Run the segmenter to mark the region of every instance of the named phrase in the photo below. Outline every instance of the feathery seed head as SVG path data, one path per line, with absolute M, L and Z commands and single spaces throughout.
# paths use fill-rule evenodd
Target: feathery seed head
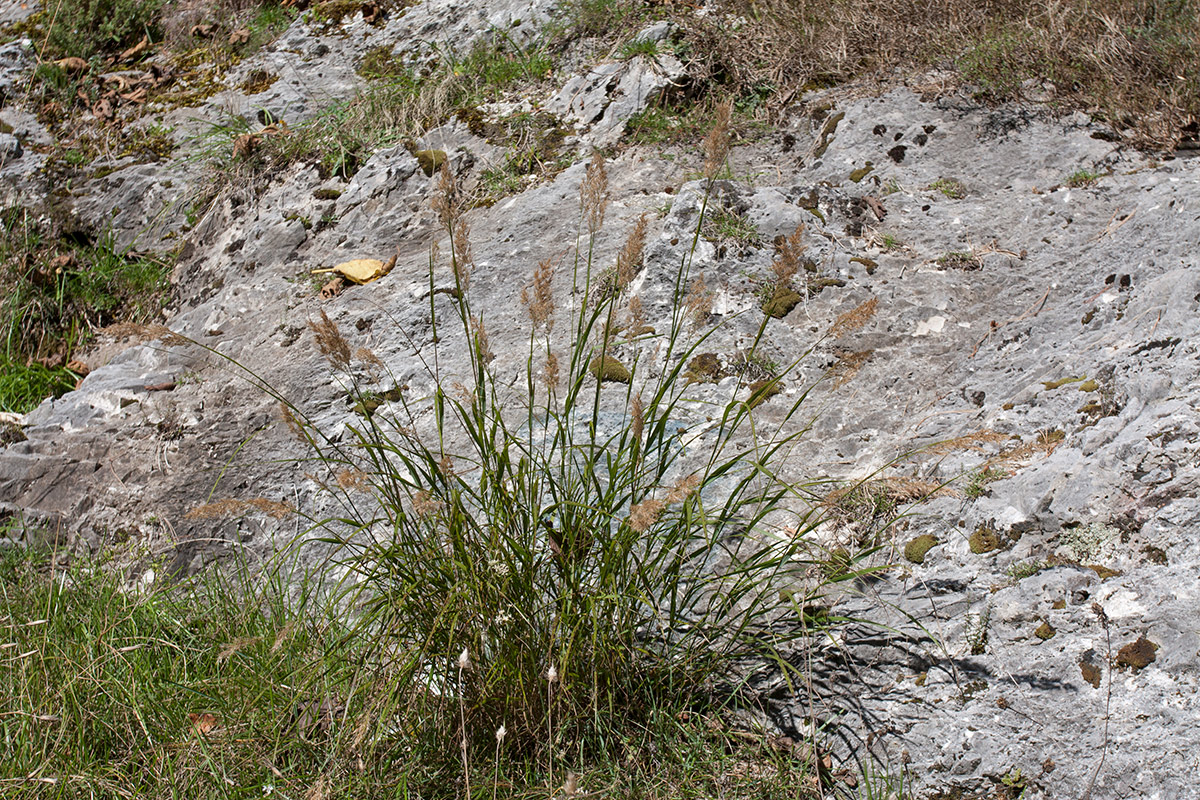
M 729 152 L 730 146 L 729 127 L 732 108 L 732 101 L 726 101 L 717 106 L 714 125 L 705 139 L 702 148 L 705 156 L 704 173 L 706 178 L 710 179 L 714 178 L 724 164 Z
M 581 185 L 581 203 L 584 215 L 587 221 L 589 233 L 595 235 L 602 226 L 609 198 L 608 191 L 608 180 L 603 157 L 597 150 L 587 168 L 586 176 Z

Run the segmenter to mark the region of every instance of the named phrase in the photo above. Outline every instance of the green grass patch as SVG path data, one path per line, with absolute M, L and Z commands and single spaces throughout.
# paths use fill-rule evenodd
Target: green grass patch
M 96 329 L 118 322 L 150 322 L 161 311 L 167 299 L 170 259 L 118 251 L 109 235 L 92 244 L 49 237 L 27 209 L 9 209 L 0 213 L 0 285 L 5 289 L 0 304 L 0 334 L 3 338 L 3 350 L 0 354 L 0 406 L 1 410 L 25 412 L 46 397 L 72 388 L 77 376 L 65 369 L 75 349 L 88 341 Z

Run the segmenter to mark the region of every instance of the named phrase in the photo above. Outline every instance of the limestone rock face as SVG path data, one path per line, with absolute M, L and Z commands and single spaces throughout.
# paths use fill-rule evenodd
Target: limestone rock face
M 887 518 L 833 517 L 812 535 L 820 549 L 882 547 L 874 559 L 893 568 L 829 600 L 864 621 L 815 644 L 814 696 L 795 696 L 769 671 L 755 677 L 776 726 L 795 734 L 826 723 L 838 758 L 880 760 L 920 796 L 979 796 L 1021 773 L 1026 797 L 1185 797 L 1194 791 L 1200 672 L 1200 353 L 1200 160 L 1147 155 L 1113 144 L 1109 132 L 1082 115 L 1056 117 L 1040 107 L 985 107 L 957 94 L 928 101 L 907 89 L 810 95 L 763 134 L 733 147 L 729 180 L 714 181 L 706 204 L 698 144 L 658 150 L 620 144 L 626 121 L 684 75 L 674 55 L 590 63 L 511 107 L 542 110 L 574 130 L 572 164 L 543 182 L 470 210 L 473 306 L 485 316 L 496 373 L 510 380 L 526 362 L 530 322 L 519 297 L 543 259 L 571 263 L 579 229 L 579 191 L 593 147 L 611 146 L 608 214 L 596 243 L 595 264 L 608 268 L 639 217 L 648 219 L 645 264 L 627 291 L 639 297 L 648 327 L 666 330 L 676 305 L 673 276 L 682 262 L 704 278 L 711 382 L 693 383 L 677 424 L 690 443 L 711 435 L 711 404 L 745 394 L 745 382 L 721 375 L 758 334 L 779 240 L 805 228 L 795 307 L 766 325 L 759 352 L 794 370 L 754 412 L 761 430 L 783 426 L 784 410 L 805 391 L 809 431 L 778 470 L 787 480 L 891 481 Z M 25 438 L 0 449 L 0 504 L 64 546 L 107 550 L 131 561 L 167 562 L 160 574 L 199 569 L 234 552 L 262 558 L 304 535 L 305 523 L 254 512 L 231 519 L 187 514 L 213 497 L 268 498 L 320 517 L 326 501 L 278 411 L 279 396 L 293 401 L 336 440 L 357 417 L 342 378 L 320 357 L 309 322 L 327 313 L 355 347 L 367 347 L 388 369 L 381 393 L 401 386 L 418 406 L 433 393 L 428 365 L 439 353 L 444 385 L 467 379 L 462 331 L 434 329 L 429 309 L 448 315 L 453 276 L 441 265 L 430 275 L 430 248 L 450 249 L 431 204 L 440 177 L 422 172 L 413 148 L 443 151 L 465 187 L 475 187 L 506 151 L 453 120 L 412 142 L 380 149 L 349 179 L 323 178 L 311 164 L 296 164 L 246 201 L 225 195 L 194 220 L 185 212 L 201 181 L 184 148 L 163 164 L 127 164 L 74 190 L 73 213 L 143 248 L 183 246 L 169 328 L 194 342 L 106 341 L 77 390 L 43 404 L 23 420 Z M 229 77 L 228 95 L 186 112 L 208 123 L 261 106 L 297 124 L 360 85 L 354 67 L 369 48 L 385 46 L 415 65 L 436 45 L 461 49 L 491 29 L 527 43 L 553 2 L 421 2 L 374 29 L 355 19 L 336 40 L 297 25 Z M 313 271 L 356 258 L 390 259 L 397 263 L 387 276 L 323 300 Z M 40 157 L 29 145 L 19 152 L 1 140 L 0 176 L 21 168 L 27 197 Z M 237 82 L 252 68 L 290 75 L 251 99 L 237 94 Z M 0 52 L 0 87 L 28 57 L 8 46 Z M 565 311 L 578 301 L 564 272 L 552 284 L 556 305 Z M 606 388 L 605 419 L 624 425 L 627 408 Z M 912 507 L 903 480 L 941 489 Z M 905 544 L 927 534 L 938 544 L 906 560 Z M 612 354 L 632 365 L 634 344 Z M 1099 177 L 1071 185 L 1078 169 Z

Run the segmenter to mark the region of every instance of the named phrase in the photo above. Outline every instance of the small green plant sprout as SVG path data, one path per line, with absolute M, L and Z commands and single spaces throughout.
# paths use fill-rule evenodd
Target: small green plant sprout
M 659 54 L 660 42 L 650 38 L 636 38 L 622 45 L 619 52 L 619 57 L 623 60 L 628 60 L 639 56 L 649 58 L 653 58 Z
M 1010 789 L 1021 790 L 1020 794 L 1015 796 L 1019 797 L 1027 786 L 1027 780 L 1022 774 L 1019 768 L 1014 767 L 1011 771 L 1002 776 L 1000 780 L 1002 785 Z
M 983 655 L 986 651 L 989 638 L 989 628 L 991 607 L 986 605 L 978 615 L 967 615 L 967 629 L 966 638 L 969 651 L 971 655 Z
M 891 234 L 885 234 L 881 235 L 880 246 L 885 252 L 890 252 L 902 249 L 905 245 L 898 238 Z
M 960 181 L 954 178 L 941 177 L 927 186 L 927 190 L 938 192 L 951 199 L 962 199 L 966 197 L 968 192 L 967 187 Z
M 1050 566 L 1049 562 L 1036 559 L 1032 559 L 1015 563 L 1008 568 L 1007 573 L 1009 580 L 1015 583 L 1037 574 Z
M 1066 178 L 1065 185 L 1071 188 L 1087 188 L 1096 184 L 1104 174 L 1082 168 L 1073 172 Z
M 988 493 L 987 484 L 1009 477 L 1008 471 L 992 466 L 988 466 L 972 473 L 964 486 L 963 493 L 970 499 L 977 499 Z

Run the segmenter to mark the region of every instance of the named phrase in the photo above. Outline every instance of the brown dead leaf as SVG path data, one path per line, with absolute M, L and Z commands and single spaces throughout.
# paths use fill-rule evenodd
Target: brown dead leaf
M 361 10 L 363 21 L 368 24 L 373 24 L 381 19 L 382 13 L 382 8 L 379 4 L 372 2 L 367 2 L 362 5 Z
M 115 118 L 115 109 L 112 100 L 108 97 L 102 97 L 92 108 L 92 113 L 98 119 L 106 121 L 110 121 Z
M 216 26 L 210 23 L 203 23 L 192 26 L 190 30 L 190 36 L 197 38 L 210 38 L 214 33 Z
M 145 102 L 148 93 L 146 87 L 141 87 L 130 93 L 119 95 L 122 99 L 132 103 L 139 104 Z
M 880 200 L 872 196 L 867 196 L 864 199 L 868 206 L 876 216 L 878 220 L 882 221 L 886 215 L 888 213 Z
M 233 142 L 233 158 L 246 158 L 256 150 L 260 142 L 260 138 L 257 134 L 246 133 L 235 138 Z
M 140 42 L 132 47 L 122 52 L 116 59 L 117 63 L 131 60 L 145 52 L 148 48 L 150 43 L 148 37 L 144 36 Z
M 205 736 L 212 732 L 218 726 L 219 719 L 215 714 L 209 713 L 190 713 L 189 716 L 193 731 L 198 735 Z
M 251 36 L 251 31 L 245 28 L 241 28 L 230 32 L 228 39 L 228 43 L 232 45 L 238 45 L 247 43 Z
M 68 370 L 81 376 L 86 376 L 90 371 L 90 367 L 84 362 L 78 359 L 74 359 L 65 364 Z
M 327 697 L 319 701 L 311 701 L 301 704 L 297 710 L 296 722 L 302 740 L 307 740 L 314 736 L 328 735 L 335 724 L 344 718 L 346 711 L 346 707 L 344 703 L 334 697 Z
M 49 265 L 52 269 L 59 271 L 71 268 L 77 264 L 75 253 L 68 253 L 56 256 L 50 260 Z
M 341 294 L 346 286 L 346 282 L 342 277 L 338 276 L 333 279 L 323 286 L 320 291 L 320 295 L 321 299 L 326 300 L 331 299 Z
M 78 57 L 67 57 L 54 61 L 55 64 L 69 73 L 81 72 L 88 69 L 88 63 L 85 59 Z

